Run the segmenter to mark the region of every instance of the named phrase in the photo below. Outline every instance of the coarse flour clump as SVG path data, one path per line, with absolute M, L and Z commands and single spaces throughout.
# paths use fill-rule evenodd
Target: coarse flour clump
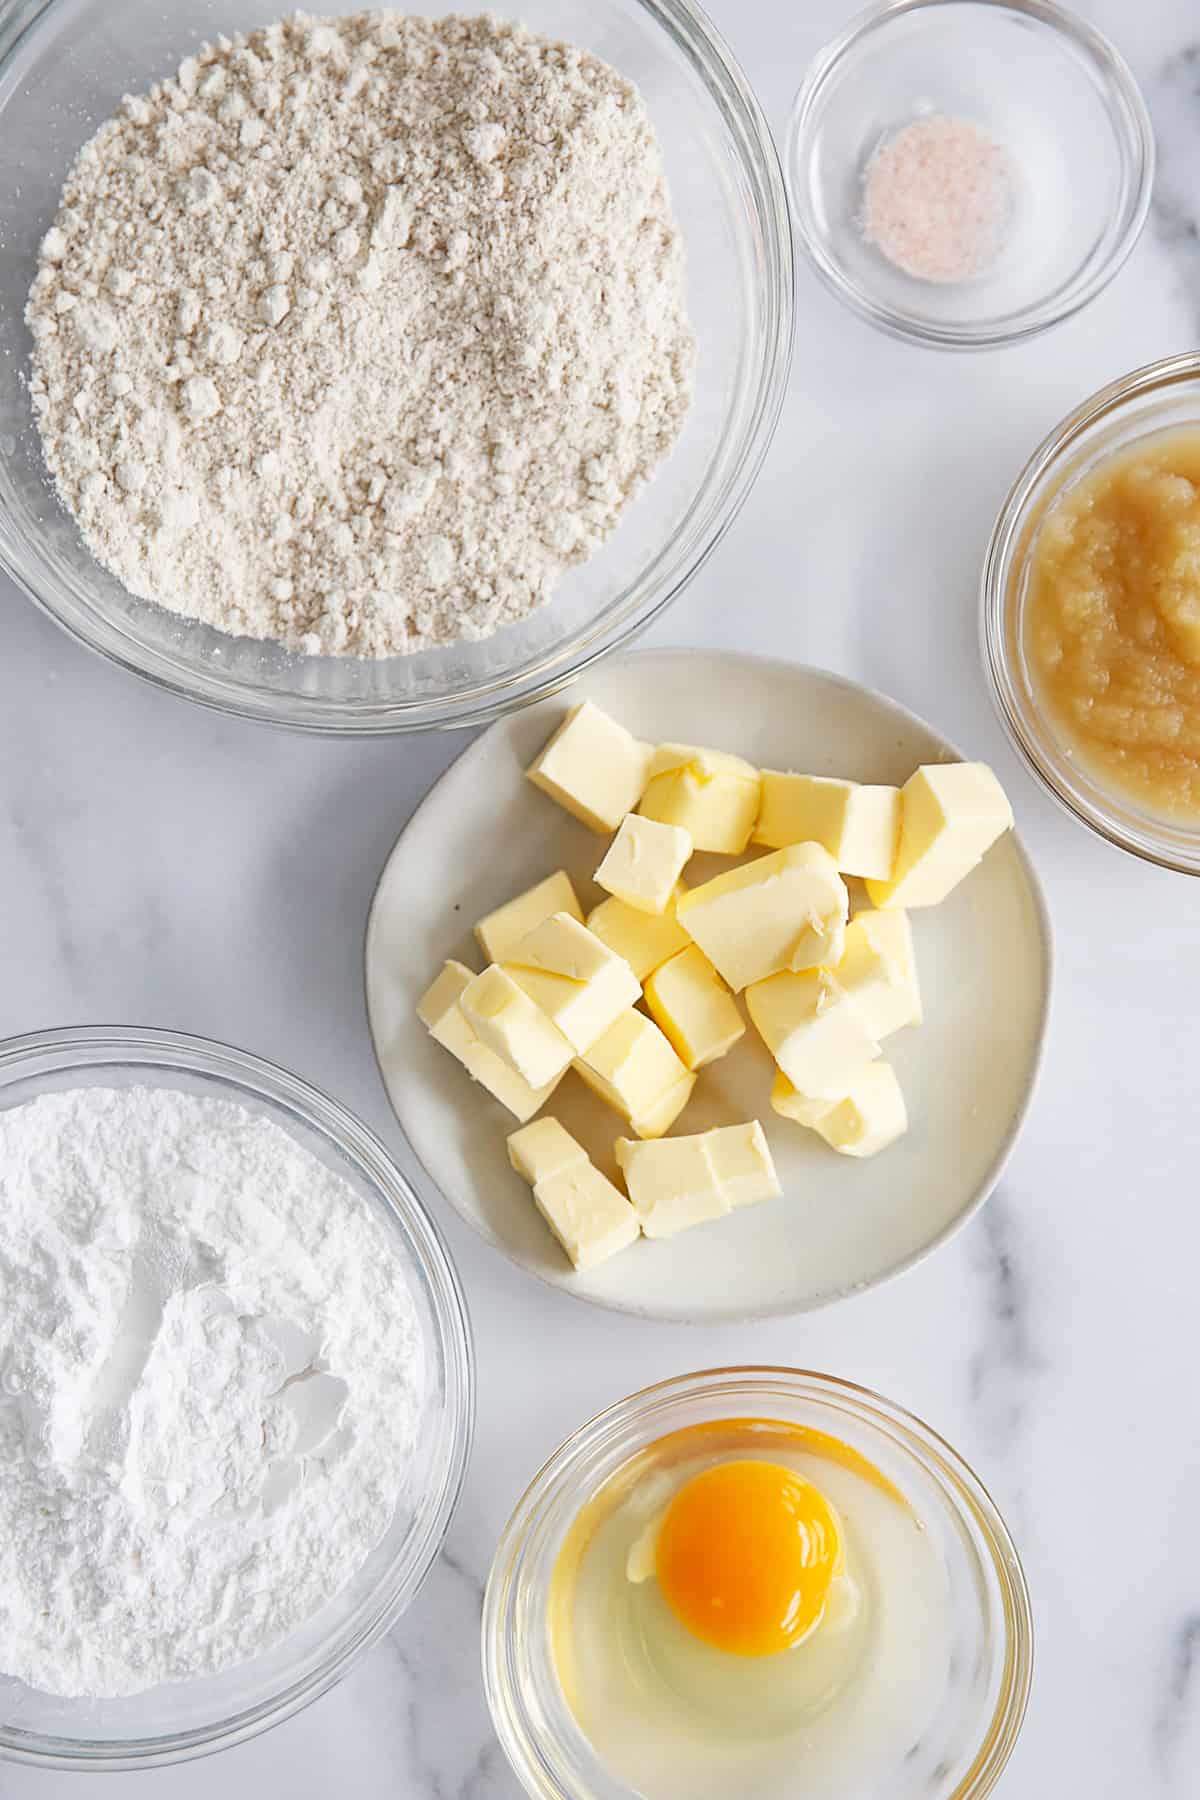
M 113 1696 L 220 1670 L 277 1642 L 349 1582 L 386 1531 L 402 1499 L 425 1379 L 415 1309 L 398 1259 L 359 1194 L 271 1122 L 233 1103 L 145 1087 L 54 1093 L 0 1114 L 0 1672 L 60 1695 Z
M 488 635 L 543 602 L 566 567 L 591 555 L 678 436 L 689 401 L 693 343 L 683 304 L 682 254 L 655 138 L 637 91 L 595 56 L 494 18 L 432 20 L 374 11 L 335 20 L 297 14 L 243 38 L 217 40 L 103 126 L 78 155 L 42 250 L 26 316 L 33 336 L 32 397 L 50 471 L 94 555 L 135 594 L 232 633 L 274 639 L 299 652 L 385 656 Z

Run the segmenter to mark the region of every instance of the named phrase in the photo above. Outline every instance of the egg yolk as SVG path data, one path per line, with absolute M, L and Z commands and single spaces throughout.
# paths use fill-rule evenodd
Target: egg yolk
M 820 1491 L 796 1471 L 770 1461 L 746 1459 L 720 1463 L 696 1475 L 678 1490 L 664 1516 L 657 1540 L 655 1572 L 661 1592 L 681 1624 L 696 1637 L 724 1652 L 747 1657 L 768 1656 L 790 1647 L 819 1621 L 833 1577 L 841 1570 L 842 1554 L 837 1517 Z

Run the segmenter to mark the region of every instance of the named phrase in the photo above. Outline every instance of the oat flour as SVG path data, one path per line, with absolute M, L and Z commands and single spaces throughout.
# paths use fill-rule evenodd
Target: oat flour
M 543 602 L 566 567 L 591 556 L 677 437 L 688 405 L 693 346 L 682 303 L 682 257 L 655 139 L 637 91 L 594 56 L 493 18 L 433 20 L 375 11 L 327 21 L 301 14 L 204 49 L 148 94 L 129 98 L 80 153 L 43 246 L 26 316 L 34 339 L 31 391 L 50 471 L 95 556 L 135 594 L 232 633 L 275 639 L 300 652 L 384 656 L 487 635 Z

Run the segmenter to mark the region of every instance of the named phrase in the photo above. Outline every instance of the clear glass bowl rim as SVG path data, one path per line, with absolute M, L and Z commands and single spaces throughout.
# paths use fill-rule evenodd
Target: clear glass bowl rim
M 811 62 L 791 109 L 784 150 L 785 174 L 796 234 L 806 255 L 825 285 L 841 302 L 887 334 L 934 348 L 968 351 L 1002 347 L 1036 336 L 1074 315 L 1099 294 L 1122 267 L 1137 242 L 1149 213 L 1156 161 L 1155 137 L 1143 96 L 1125 60 L 1104 35 L 1084 19 L 1049 0 L 878 0 L 858 14 Z M 808 153 L 807 130 L 824 85 L 867 36 L 905 14 L 965 3 L 1027 16 L 1059 32 L 1092 60 L 1103 81 L 1110 109 L 1119 112 L 1125 127 L 1121 140 L 1134 178 L 1122 228 L 1105 262 L 1080 286 L 1070 288 L 1055 305 L 1028 308 L 1001 326 L 924 320 L 898 312 L 849 279 L 812 230 L 803 188 L 796 175 Z
M 226 714 L 325 735 L 369 736 L 480 725 L 564 689 L 602 659 L 630 643 L 677 600 L 721 542 L 751 492 L 776 429 L 788 384 L 794 334 L 794 251 L 784 175 L 770 124 L 736 57 L 704 11 L 690 0 L 632 0 L 678 47 L 685 61 L 699 74 L 736 147 L 738 166 L 753 207 L 765 280 L 757 296 L 764 313 L 759 327 L 760 351 L 747 383 L 754 391 L 740 454 L 709 504 L 710 523 L 685 560 L 677 559 L 679 540 L 687 531 L 695 504 L 639 578 L 581 633 L 528 668 L 480 680 L 465 696 L 438 695 L 344 707 L 225 680 L 211 669 L 184 671 L 166 652 L 136 642 L 120 624 L 92 605 L 81 605 L 8 539 L 0 515 L 0 570 L 77 642 L 159 688 Z M 69 0 L 0 0 L 0 83 L 27 30 L 50 9 Z
M 517 1502 L 500 1539 L 486 1586 L 481 1632 L 481 1656 L 486 1697 L 497 1737 L 522 1787 L 537 1800 L 633 1800 L 629 1789 L 605 1774 L 594 1786 L 566 1790 L 548 1770 L 529 1722 L 514 1670 L 512 1604 L 531 1535 L 562 1509 L 576 1510 L 586 1496 L 589 1463 L 625 1436 L 629 1455 L 650 1439 L 642 1427 L 680 1401 L 728 1394 L 732 1416 L 767 1416 L 772 1396 L 834 1403 L 866 1425 L 883 1431 L 940 1484 L 954 1510 L 971 1521 L 985 1544 L 999 1586 L 1006 1640 L 1004 1678 L 997 1708 L 967 1776 L 943 1800 L 984 1800 L 1000 1778 L 1020 1734 L 1031 1690 L 1034 1654 L 1033 1622 L 1028 1590 L 1018 1553 L 994 1501 L 970 1466 L 939 1434 L 906 1409 L 862 1385 L 812 1370 L 776 1365 L 732 1365 L 666 1379 L 608 1406 L 564 1440 L 543 1464 Z
M 62 1771 L 116 1771 L 172 1765 L 231 1747 L 292 1717 L 334 1686 L 410 1605 L 437 1558 L 461 1494 L 470 1455 L 474 1421 L 475 1357 L 466 1305 L 459 1278 L 441 1234 L 379 1138 L 332 1096 L 271 1061 L 215 1040 L 168 1030 L 114 1026 L 62 1027 L 0 1040 L 0 1097 L 10 1081 L 112 1064 L 144 1068 L 166 1076 L 179 1071 L 227 1082 L 292 1112 L 342 1150 L 397 1218 L 438 1326 L 449 1379 L 446 1385 L 446 1455 L 440 1489 L 428 1497 L 426 1516 L 413 1541 L 401 1579 L 363 1604 L 353 1633 L 336 1654 L 271 1698 L 219 1724 L 169 1735 L 124 1741 L 66 1740 L 22 1732 L 13 1737 L 0 1726 L 0 1760 Z
M 1001 506 L 984 559 L 980 589 L 980 639 L 983 664 L 993 704 L 1011 743 L 1040 783 L 1069 814 L 1112 845 L 1143 860 L 1180 873 L 1200 876 L 1200 826 L 1190 832 L 1143 821 L 1144 815 L 1122 819 L 1116 794 L 1102 801 L 1099 778 L 1086 778 L 1086 790 L 1054 743 L 1032 695 L 1027 693 L 1013 666 L 1009 642 L 1010 592 L 1032 544 L 1023 544 L 1032 505 L 1051 498 L 1056 487 L 1055 476 L 1084 437 L 1095 428 L 1118 417 L 1129 403 L 1189 386 L 1195 389 L 1197 418 L 1200 422 L 1200 352 L 1188 352 L 1149 363 L 1110 383 L 1088 397 L 1047 434 L 1025 464 Z M 1050 490 L 1044 497 L 1039 491 L 1045 483 Z M 1147 421 L 1146 434 L 1155 428 Z

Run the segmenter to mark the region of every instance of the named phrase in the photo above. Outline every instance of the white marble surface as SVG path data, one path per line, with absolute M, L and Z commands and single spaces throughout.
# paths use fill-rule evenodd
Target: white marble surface
M 1200 1791 L 1200 1394 L 1194 1381 L 1200 1132 L 1195 1035 L 1200 993 L 1196 885 L 1119 857 L 1057 813 L 1011 756 L 987 703 L 975 647 L 975 581 L 988 527 L 1011 474 L 1041 433 L 1086 392 L 1145 360 L 1194 345 L 1200 308 L 1200 63 L 1200 26 L 1186 0 L 1106 0 L 1085 9 L 1118 39 L 1147 90 L 1164 151 L 1159 208 L 1130 265 L 1086 314 L 1027 347 L 961 360 L 891 344 L 841 312 L 802 268 L 797 361 L 782 427 L 754 496 L 717 557 L 656 633 L 657 642 L 734 644 L 827 665 L 890 691 L 1001 771 L 1046 884 L 1058 934 L 1059 978 L 1048 1066 L 1032 1118 L 1003 1183 L 984 1215 L 934 1260 L 880 1292 L 797 1322 L 703 1331 L 643 1325 L 593 1312 L 529 1282 L 444 1217 L 472 1307 L 479 1351 L 479 1427 L 472 1474 L 444 1556 L 412 1612 L 344 1685 L 284 1727 L 213 1762 L 140 1776 L 78 1777 L 0 1767 L 3 1800 L 198 1800 L 218 1779 L 231 1800 L 267 1793 L 293 1800 L 500 1800 L 517 1792 L 490 1734 L 476 1669 L 482 1576 L 509 1504 L 546 1450 L 595 1408 L 654 1378 L 727 1360 L 797 1361 L 877 1385 L 939 1426 L 985 1475 L 1020 1541 L 1035 1599 L 1039 1661 L 1028 1725 L 999 1791 L 1008 1800 L 1087 1794 L 1093 1800 L 1186 1800 Z M 282 1060 L 332 1089 L 388 1135 L 392 1128 L 368 1047 L 360 990 L 360 932 L 374 881 L 398 827 L 458 746 L 452 738 L 349 747 L 279 734 L 193 710 L 92 659 L 0 583 L 0 1035 L 82 1020 L 148 1023 L 215 1035 Z M 712 0 L 778 131 L 806 58 L 849 13 L 843 0 Z

